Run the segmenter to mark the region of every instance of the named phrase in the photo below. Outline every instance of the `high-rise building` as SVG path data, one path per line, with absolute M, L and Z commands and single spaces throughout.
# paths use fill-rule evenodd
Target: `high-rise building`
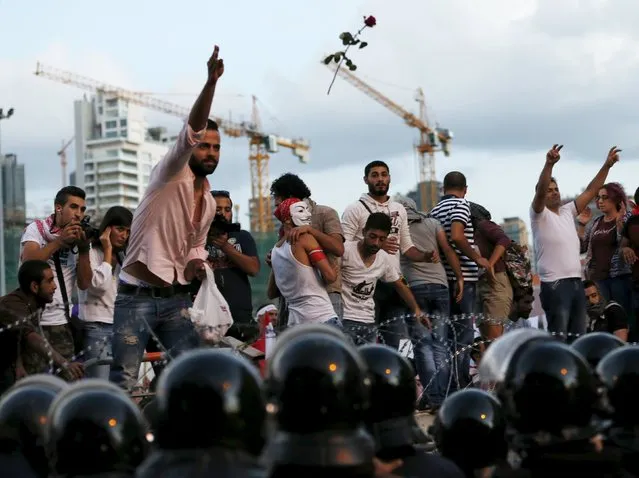
M 17 275 L 19 258 L 20 240 L 25 226 L 26 216 L 25 179 L 24 165 L 18 164 L 16 155 L 8 154 L 0 157 L 0 199 L 3 203 L 0 212 L 0 295 L 4 295 L 18 286 Z
M 99 93 L 90 100 L 84 99 L 75 102 L 75 139 L 76 154 L 75 185 L 86 190 L 87 213 L 97 220 L 111 207 L 118 205 L 135 210 L 148 184 L 152 167 L 159 162 L 168 150 L 170 139 L 163 128 L 148 129 L 141 107 L 109 94 Z
M 521 218 L 517 217 L 509 217 L 504 219 L 504 221 L 501 226 L 507 236 L 512 240 L 518 243 L 523 246 L 528 246 L 529 244 L 528 232 L 526 224 Z
M 437 182 L 433 183 L 429 181 L 417 183 L 416 189 L 407 193 L 406 196 L 415 201 L 419 210 L 427 212 L 431 210 L 439 201 L 442 195 L 442 182 Z M 432 201 L 433 187 L 435 192 L 435 202 Z M 422 204 L 422 194 L 425 198 L 425 208 Z

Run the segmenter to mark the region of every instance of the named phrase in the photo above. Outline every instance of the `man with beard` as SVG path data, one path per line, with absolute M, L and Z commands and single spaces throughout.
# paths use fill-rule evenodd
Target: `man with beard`
M 390 255 L 393 265 L 399 273 L 400 269 L 400 253 L 412 261 L 423 262 L 435 262 L 440 260 L 436 251 L 421 251 L 415 247 L 412 241 L 408 225 L 406 209 L 401 204 L 391 199 L 388 194 L 391 178 L 387 164 L 381 161 L 374 161 L 365 166 L 364 181 L 368 188 L 368 193 L 362 195 L 359 200 L 353 203 L 346 208 L 342 216 L 342 225 L 345 241 L 358 241 L 363 239 L 363 230 L 369 215 L 375 212 L 383 212 L 390 217 L 392 223 L 391 232 L 381 248 Z M 404 321 L 397 318 L 405 314 L 405 308 L 402 300 L 393 286 L 380 281 L 375 289 L 376 323 L 386 323 L 380 328 L 385 344 L 398 349 L 400 337 L 408 337 Z
M 422 314 L 411 291 L 403 281 L 398 270 L 394 267 L 389 254 L 381 249 L 392 228 L 392 223 L 390 218 L 387 214 L 379 212 L 370 214 L 363 229 L 364 238 L 359 241 L 350 241 L 345 243 L 344 247 L 345 251 L 342 260 L 342 295 L 344 307 L 343 320 L 344 331 L 349 335 L 356 345 L 376 342 L 377 335 L 374 322 L 374 311 L 375 307 L 373 297 L 377 281 L 382 281 L 393 286 L 410 311 L 417 317 L 421 317 Z M 430 326 L 428 319 L 424 317 L 423 321 Z
M 48 354 L 51 348 L 38 333 L 39 317 L 46 305 L 51 303 L 56 289 L 55 277 L 51 268 L 47 262 L 38 260 L 30 260 L 22 263 L 18 272 L 19 288 L 12 292 L 0 298 L 0 327 L 4 329 L 0 334 L 0 395 L 14 383 L 27 374 L 21 352 L 25 353 L 25 357 L 36 355 L 33 361 L 48 364 L 49 359 Z M 66 359 L 54 350 L 51 350 L 51 359 L 57 366 L 64 366 Z
M 173 146 L 152 171 L 148 187 L 133 218 L 126 259 L 123 264 L 114 311 L 113 360 L 110 375 L 110 380 L 131 391 L 137 380 L 140 362 L 151 333 L 158 339 L 173 358 L 181 351 L 199 346 L 200 341 L 192 323 L 185 313 L 192 305 L 189 283 L 196 278 L 202 279 L 206 276 L 205 261 L 208 256 L 205 246 L 208 232 L 216 212 L 215 200 L 211 194 L 207 176 L 215 171 L 220 158 L 220 135 L 217 123 L 208 119 L 217 83 L 224 71 L 223 60 L 218 59 L 219 48 L 215 46 L 214 51 L 207 64 L 208 78 L 190 113 L 189 117 Z
M 560 159 L 560 151 L 564 145 L 554 145 L 547 153 L 544 167 L 539 177 L 530 211 L 531 225 L 538 272 L 541 281 L 540 292 L 541 303 L 547 318 L 548 330 L 565 338 L 569 332 L 572 338 L 586 332 L 586 304 L 581 283 L 582 269 L 580 257 L 580 244 L 575 225 L 575 219 L 595 197 L 604 184 L 611 168 L 619 159 L 620 150 L 615 147 L 610 149 L 604 164 L 585 190 L 575 200 L 563 205 L 556 179 L 552 175 L 554 166 Z
M 613 301 L 606 301 L 600 292 L 595 282 L 587 279 L 583 284 L 585 295 L 587 302 L 587 311 L 590 321 L 587 332 L 608 332 L 615 335 L 624 341 L 628 341 L 628 324 L 626 312 L 621 305 Z

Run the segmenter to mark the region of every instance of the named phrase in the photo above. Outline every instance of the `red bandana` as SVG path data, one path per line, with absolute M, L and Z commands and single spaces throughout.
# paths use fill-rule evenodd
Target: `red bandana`
M 301 200 L 296 198 L 288 198 L 280 203 L 276 209 L 274 213 L 275 217 L 282 223 L 286 222 L 286 221 L 291 219 L 290 206 L 296 203 L 301 202 Z

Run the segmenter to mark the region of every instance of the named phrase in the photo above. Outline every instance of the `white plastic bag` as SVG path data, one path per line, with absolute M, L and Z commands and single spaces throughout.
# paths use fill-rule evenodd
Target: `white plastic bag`
M 233 319 L 228 304 L 216 285 L 213 271 L 211 267 L 205 263 L 206 277 L 202 282 L 197 295 L 193 303 L 193 307 L 189 309 L 189 315 L 193 323 L 195 324 L 204 340 L 215 343 L 219 342 L 233 324 Z

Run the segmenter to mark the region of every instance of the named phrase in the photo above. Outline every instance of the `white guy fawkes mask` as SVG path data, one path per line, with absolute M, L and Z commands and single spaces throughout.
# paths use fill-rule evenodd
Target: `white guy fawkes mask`
M 296 226 L 300 226 L 311 225 L 311 213 L 309 207 L 305 202 L 301 201 L 293 204 L 290 207 L 290 212 L 292 223 Z

